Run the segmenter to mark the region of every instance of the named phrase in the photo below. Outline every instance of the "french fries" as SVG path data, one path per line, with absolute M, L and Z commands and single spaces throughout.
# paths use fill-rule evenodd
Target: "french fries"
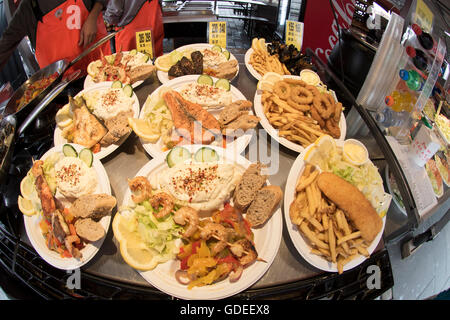
M 313 119 L 309 113 L 301 111 L 293 107 L 276 95 L 274 92 L 264 91 L 261 97 L 261 101 L 265 115 L 272 126 L 277 129 L 280 137 L 284 137 L 288 140 L 306 147 L 315 142 L 318 138 L 326 133 L 319 125 L 317 121 Z
M 290 73 L 284 64 L 281 63 L 278 58 L 278 55 L 270 55 L 267 49 L 263 49 L 258 46 L 252 44 L 253 52 L 250 57 L 249 62 L 258 73 L 262 76 L 268 72 L 274 72 L 283 75 L 290 75 Z
M 344 212 L 323 195 L 317 185 L 317 179 L 319 172 L 315 167 L 310 164 L 306 164 L 305 168 L 296 185 L 296 191 L 295 198 L 290 207 L 289 212 L 292 223 L 298 226 L 299 230 L 311 247 L 311 253 L 318 255 L 330 262 L 335 263 L 339 274 L 343 273 L 345 265 L 361 255 L 368 257 L 369 253 L 367 248 L 370 244 L 361 238 L 360 232 L 351 223 L 346 216 Z

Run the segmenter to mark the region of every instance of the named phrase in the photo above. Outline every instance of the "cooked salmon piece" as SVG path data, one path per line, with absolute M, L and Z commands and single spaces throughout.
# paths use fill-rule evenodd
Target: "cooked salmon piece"
M 173 122 L 175 127 L 181 136 L 193 143 L 200 144 L 208 144 L 214 141 L 214 136 L 212 133 L 205 129 L 203 123 L 188 111 L 187 101 L 180 96 L 176 91 L 168 91 L 163 94 L 163 98 L 171 113 Z M 195 109 L 195 113 L 197 116 L 207 118 L 207 116 L 200 114 L 199 110 Z M 214 125 L 211 121 L 205 120 L 210 125 Z
M 90 148 L 96 144 L 105 136 L 108 131 L 99 121 L 94 115 L 92 115 L 83 101 L 78 102 L 70 96 L 69 101 L 71 107 L 73 111 L 73 127 L 71 130 L 70 134 L 73 138 L 72 142 L 86 147 Z

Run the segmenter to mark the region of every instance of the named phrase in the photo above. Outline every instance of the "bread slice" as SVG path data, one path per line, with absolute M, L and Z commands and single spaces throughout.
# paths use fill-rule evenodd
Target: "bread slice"
M 100 223 L 93 220 L 89 218 L 85 219 L 79 219 L 74 223 L 75 230 L 78 236 L 89 241 L 96 241 L 104 237 L 105 235 L 105 231 Z
M 149 78 L 152 74 L 156 72 L 156 68 L 154 65 L 150 65 L 146 64 L 147 65 L 143 65 L 137 66 L 133 68 L 129 71 L 128 75 L 130 78 L 130 82 L 132 83 Z
M 258 227 L 262 225 L 269 220 L 282 198 L 283 194 L 282 189 L 278 186 L 270 185 L 264 187 L 257 191 L 256 197 L 249 207 L 246 214 L 246 218 L 250 223 L 253 228 Z
M 82 196 L 73 202 L 70 208 L 69 207 L 69 211 L 74 217 L 81 218 L 90 218 L 96 220 L 100 219 L 104 216 L 108 215 L 116 205 L 116 198 L 112 196 L 105 194 L 96 194 L 92 195 L 88 195 Z
M 265 183 L 267 179 L 267 175 L 261 175 L 262 163 L 256 163 L 250 165 L 244 173 L 242 177 L 235 190 L 233 198 L 234 203 L 234 207 L 241 211 L 245 211 L 245 210 L 255 198 L 257 191 L 262 188 Z

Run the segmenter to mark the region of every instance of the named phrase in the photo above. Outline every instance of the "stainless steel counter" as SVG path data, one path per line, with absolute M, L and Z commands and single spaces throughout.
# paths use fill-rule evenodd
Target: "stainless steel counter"
M 113 154 L 102 161 L 109 176 L 113 194 L 117 197 L 119 206 L 123 201 L 123 197 L 127 188 L 127 178 L 134 177 L 138 170 L 152 159 L 145 151 L 136 135 L 132 134 Z M 316 276 L 322 272 L 305 261 L 296 250 L 289 237 L 285 222 L 283 222 L 283 236 L 277 256 L 268 271 L 252 288 L 260 288 L 275 285 L 283 284 Z M 114 280 L 123 281 L 132 284 L 150 286 L 139 274 L 139 273 L 124 262 L 119 251 L 118 243 L 113 236 L 112 228 L 110 228 L 102 247 L 96 256 L 86 265 L 81 269 L 85 272 Z M 248 100 L 253 101 L 257 82 L 248 72 L 244 64 L 244 50 L 231 50 L 240 63 L 240 71 L 238 77 L 232 82 L 245 96 Z M 298 154 L 279 145 L 279 172 L 269 178 L 270 183 L 278 185 L 284 190 L 289 171 Z M 149 94 L 160 85 L 156 78 L 148 80 L 136 89 L 136 93 L 142 106 Z M 382 155 L 373 139 L 365 138 L 364 141 L 368 147 L 372 158 L 380 159 Z M 268 148 L 270 153 L 270 136 L 267 135 Z M 248 158 L 248 147 L 244 155 Z M 384 247 L 383 240 L 378 247 Z

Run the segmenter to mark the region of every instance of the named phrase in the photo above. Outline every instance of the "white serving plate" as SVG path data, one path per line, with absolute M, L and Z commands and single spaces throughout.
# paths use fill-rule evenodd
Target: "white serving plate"
M 214 45 L 207 43 L 197 43 L 195 44 L 191 44 L 179 47 L 180 48 L 178 48 L 174 50 L 181 51 L 191 49 L 199 50 L 203 49 L 208 48 L 208 49 L 214 46 Z M 157 76 L 159 80 L 163 85 L 172 79 L 169 79 L 168 72 L 157 70 Z M 237 64 L 237 71 L 235 76 L 231 79 L 229 80 L 231 81 L 235 79 L 239 73 L 239 64 Z M 235 56 L 230 52 L 230 59 L 228 60 L 237 60 Z
M 262 90 L 257 90 L 255 94 L 254 101 L 254 107 L 256 115 L 260 118 L 260 123 L 264 129 L 268 132 L 270 136 L 282 145 L 292 150 L 300 153 L 306 148 L 285 138 L 278 135 L 278 130 L 273 127 L 270 123 L 265 115 L 263 106 L 261 100 L 262 94 Z M 346 134 L 346 121 L 343 111 L 340 118 L 339 126 L 341 133 L 341 135 L 337 141 L 344 141 Z M 284 78 L 300 79 L 300 76 L 283 75 Z
M 111 219 L 111 215 L 105 216 L 99 221 L 105 231 L 105 237 L 97 241 L 89 243 L 80 251 L 83 257 L 79 260 L 74 258 L 64 258 L 58 253 L 49 249 L 46 245 L 46 240 L 42 234 L 39 224 L 42 219 L 41 215 L 36 214 L 32 216 L 28 216 L 24 215 L 24 222 L 27 235 L 32 245 L 39 255 L 48 263 L 56 268 L 66 270 L 73 270 L 82 266 L 91 260 L 96 255 L 103 243 L 109 228 Z M 103 193 L 111 195 L 111 189 L 108 176 L 102 164 L 94 154 L 93 167 L 97 175 L 98 184 L 94 194 L 98 194 Z M 40 158 L 44 160 L 52 154 L 56 152 L 62 152 L 62 145 L 51 148 Z M 79 152 L 85 147 L 75 144 L 70 144 Z M 55 196 L 59 199 L 58 192 Z
M 186 76 L 180 77 L 171 80 L 156 89 L 147 99 L 151 99 L 155 97 L 159 94 L 159 90 L 163 87 L 169 87 L 177 91 L 181 89 L 185 84 L 197 81 L 199 75 L 190 75 Z M 231 150 L 237 154 L 241 154 L 250 142 L 252 135 L 251 133 L 245 133 L 234 140 L 226 145 L 227 151 Z M 155 143 L 150 143 L 141 138 L 139 139 L 147 153 L 153 157 L 157 157 L 167 151 L 166 150 L 161 138 Z M 232 101 L 241 100 L 247 100 L 245 96 L 235 87 L 231 85 Z M 219 114 L 222 109 L 217 109 L 208 111 L 218 119 Z M 147 103 L 146 101 L 139 115 L 140 120 L 144 118 L 145 110 Z M 253 115 L 252 111 L 249 112 Z
M 109 145 L 108 147 L 102 147 L 100 151 L 94 155 L 99 159 L 102 159 L 106 157 L 116 150 L 128 137 L 131 132 L 130 133 L 122 137 L 117 143 Z M 101 82 L 103 83 L 96 84 L 90 87 L 79 92 L 76 96 L 80 96 L 84 93 L 97 90 L 99 89 L 110 88 L 113 82 Z M 55 146 L 65 144 L 69 142 L 62 135 L 62 131 L 57 125 L 54 132 L 54 142 Z M 140 106 L 139 101 L 135 93 L 133 93 L 133 98 L 135 101 L 133 105 L 133 113 L 134 111 L 133 117 L 138 118 L 140 110 Z
M 292 223 L 289 215 L 290 205 L 295 200 L 296 184 L 304 169 L 306 164 L 303 157 L 312 146 L 310 146 L 300 153 L 292 166 L 287 179 L 284 197 L 284 217 L 289 235 L 295 247 L 299 253 L 308 263 L 321 270 L 329 272 L 338 272 L 337 264 L 328 261 L 324 258 L 310 252 L 311 248 L 307 241 L 298 229 L 298 226 Z M 384 231 L 386 220 L 386 215 L 382 218 L 383 224 L 380 231 L 367 249 L 370 254 L 376 249 Z M 364 255 L 359 255 L 359 256 L 343 266 L 344 271 L 349 270 L 357 266 L 367 259 Z M 392 198 L 391 194 L 385 193 L 385 200 L 382 205 L 383 208 L 388 209 Z M 342 146 L 344 142 L 340 141 L 336 141 L 337 146 Z

